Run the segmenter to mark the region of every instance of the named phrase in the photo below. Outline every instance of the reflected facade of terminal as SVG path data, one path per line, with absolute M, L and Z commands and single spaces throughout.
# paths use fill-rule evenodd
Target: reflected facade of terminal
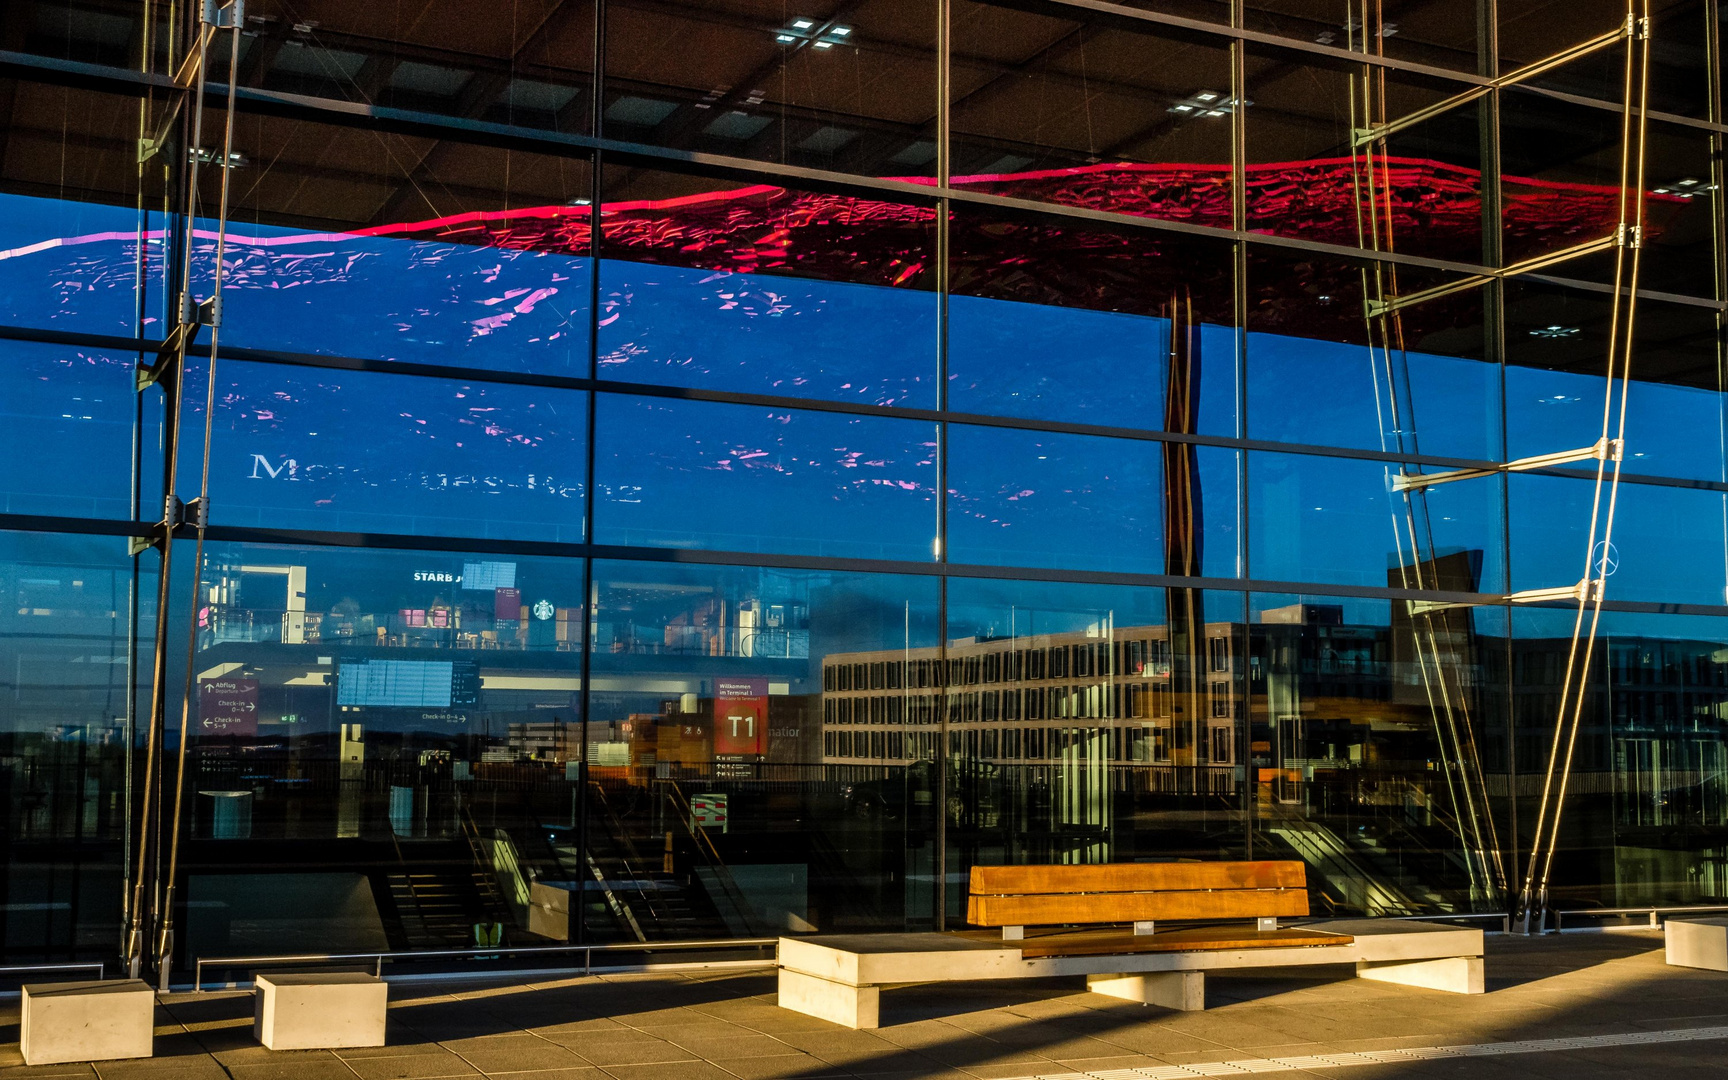
M 185 146 L 137 162 L 140 117 L 163 124 L 165 103 L 140 91 L 134 6 L 47 0 L 0 18 L 17 44 L 0 86 L 15 104 L 0 154 L 0 413 L 0 938 L 9 963 L 115 957 L 133 920 L 172 925 L 171 966 L 224 956 L 584 942 L 671 941 L 959 926 L 971 866 L 1272 858 L 1304 861 L 1316 915 L 1431 916 L 1516 912 L 1531 865 L 1552 854 L 1544 904 L 1567 910 L 1728 904 L 1728 538 L 1719 59 L 1714 5 L 1655 5 L 1640 189 L 1620 179 L 1623 62 L 1642 66 L 1637 36 L 1457 106 L 1455 95 L 1566 47 L 1546 16 L 1503 10 L 1496 35 L 1448 0 L 1360 41 L 1361 23 L 1279 4 L 1169 12 L 951 0 L 827 6 L 815 38 L 758 12 L 556 2 L 532 49 L 474 24 L 461 41 L 343 14 L 283 20 L 268 2 L 245 34 L 231 148 Z M 897 73 L 854 93 L 821 76 L 843 56 Z M 221 286 L 220 337 L 180 306 Z M 751 56 L 764 73 L 707 71 L 705 54 Z M 1611 31 L 1625 11 L 1591 0 L 1574 16 Z M 185 54 L 165 28 L 144 71 Z M 1351 110 L 1371 83 L 1373 134 Z

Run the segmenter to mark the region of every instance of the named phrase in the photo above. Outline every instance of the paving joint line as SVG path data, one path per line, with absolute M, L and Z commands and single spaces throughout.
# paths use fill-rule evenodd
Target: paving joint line
M 1087 1071 L 1029 1074 L 1012 1080 L 1186 1080 L 1193 1077 L 1216 1077 L 1340 1067 L 1397 1064 L 1428 1060 L 1482 1057 L 1728 1039 L 1728 1026 L 1706 1027 L 1502 1042 L 1444 1045 L 1278 1057 L 1252 1058 L 1212 1062 Z

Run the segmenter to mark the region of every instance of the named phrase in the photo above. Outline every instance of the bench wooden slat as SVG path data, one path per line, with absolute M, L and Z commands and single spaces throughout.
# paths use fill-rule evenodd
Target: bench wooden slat
M 1012 943 L 1025 959 L 1060 957 L 1143 954 L 1173 952 L 1229 951 L 1264 948 L 1329 947 L 1350 945 L 1355 939 L 1350 935 L 1293 928 L 1259 931 L 1249 927 L 1193 927 L 1147 935 L 1134 935 L 1129 930 L 1113 928 L 1031 933 L 1022 941 Z M 955 935 L 984 943 L 1001 943 L 995 930 L 957 931 Z
M 1293 860 L 1267 861 L 1016 866 L 972 866 L 969 891 L 973 895 L 1071 894 L 1177 890 L 1306 888 L 1304 863 Z
M 1039 925 L 1305 916 L 1310 913 L 1306 889 L 1239 889 L 1101 893 L 1093 895 L 1056 894 L 1003 896 L 971 895 L 968 901 L 968 922 L 977 926 Z

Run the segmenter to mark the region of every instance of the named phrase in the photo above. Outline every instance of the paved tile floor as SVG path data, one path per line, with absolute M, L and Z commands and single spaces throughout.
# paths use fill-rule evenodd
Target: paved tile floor
M 859 1033 L 775 1008 L 772 973 L 612 976 L 500 985 L 393 983 L 388 1046 L 366 1050 L 270 1052 L 252 1042 L 250 996 L 174 995 L 159 1007 L 155 1058 L 79 1066 L 23 1067 L 17 1051 L 17 1000 L 0 1006 L 0 1077 L 99 1077 L 105 1080 L 409 1080 L 480 1076 L 519 1080 L 778 1080 L 861 1077 L 877 1080 L 983 1080 L 1055 1076 L 1070 1080 L 1134 1080 L 1172 1065 L 1247 1062 L 1195 1071 L 1194 1075 L 1257 1072 L 1273 1059 L 1389 1049 L 1644 1033 L 1728 1026 L 1728 975 L 1665 967 L 1659 933 L 1626 932 L 1531 939 L 1490 936 L 1487 995 L 1467 997 L 1354 980 L 1346 970 L 1317 969 L 1209 977 L 1207 1012 L 1182 1014 L 1087 994 L 1071 979 L 908 988 L 885 995 L 881 1030 Z M 1468 1077 L 1472 1080 L 1592 1080 L 1599 1077 L 1728 1078 L 1728 1037 L 1374 1065 L 1280 1067 L 1283 1076 L 1394 1077 Z

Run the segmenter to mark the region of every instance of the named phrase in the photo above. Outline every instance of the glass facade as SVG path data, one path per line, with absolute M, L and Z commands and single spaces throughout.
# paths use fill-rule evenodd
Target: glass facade
M 1728 903 L 1728 403 L 1719 9 L 1695 0 L 1572 5 L 1434 0 L 1387 15 L 1355 5 L 942 0 L 784 5 L 550 0 L 508 8 L 432 0 L 395 9 L 258 0 L 201 36 L 199 3 L 41 0 L 0 11 L 0 712 L 0 959 L 17 963 L 111 957 L 170 926 L 169 965 L 254 953 L 437 949 L 489 943 L 660 941 L 959 926 L 971 865 L 1239 858 L 1304 860 L 1316 913 L 1425 916 L 1513 911 L 1533 864 L 1560 908 Z

